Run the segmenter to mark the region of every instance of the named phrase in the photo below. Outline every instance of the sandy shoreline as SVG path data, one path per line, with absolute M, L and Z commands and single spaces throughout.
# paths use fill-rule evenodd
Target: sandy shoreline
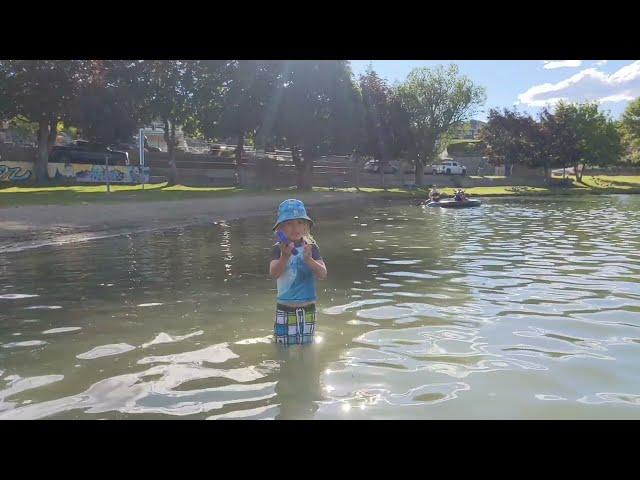
M 156 230 L 222 220 L 226 220 L 264 215 L 274 215 L 279 203 L 285 199 L 294 197 L 304 201 L 308 207 L 363 200 L 367 198 L 367 194 L 334 192 L 313 192 L 302 194 L 288 192 L 281 195 L 261 195 L 242 197 L 189 199 L 174 201 L 72 205 L 35 205 L 0 209 L 0 254 L 43 246 L 102 238 L 132 231 Z

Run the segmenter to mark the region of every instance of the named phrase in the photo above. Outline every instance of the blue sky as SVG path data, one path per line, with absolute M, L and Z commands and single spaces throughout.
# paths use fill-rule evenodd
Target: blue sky
M 640 61 L 628 60 L 538 60 L 440 60 L 436 61 L 414 60 L 351 60 L 352 71 L 357 75 L 364 72 L 370 62 L 380 76 L 387 79 L 391 83 L 404 80 L 413 67 L 429 67 L 454 63 L 458 65 L 461 73 L 468 76 L 477 84 L 486 87 L 487 101 L 474 118 L 484 121 L 490 108 L 515 107 L 536 116 L 544 105 L 553 106 L 559 98 L 569 101 L 598 101 L 604 111 L 609 111 L 613 118 L 619 118 L 630 100 L 640 96 Z

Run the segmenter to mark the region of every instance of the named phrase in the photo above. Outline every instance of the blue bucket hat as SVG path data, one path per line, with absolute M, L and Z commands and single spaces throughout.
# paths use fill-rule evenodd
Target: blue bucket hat
M 275 224 L 272 230 L 275 230 L 279 224 L 289 220 L 300 219 L 308 220 L 312 225 L 313 223 L 312 219 L 307 215 L 305 207 L 302 201 L 295 199 L 287 199 L 280 204 L 278 210 L 278 216 Z

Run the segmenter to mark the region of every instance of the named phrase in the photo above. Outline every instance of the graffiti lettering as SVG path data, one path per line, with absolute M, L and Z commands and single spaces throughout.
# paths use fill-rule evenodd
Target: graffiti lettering
M 47 170 L 48 177 L 55 180 L 74 181 L 88 183 L 105 183 L 107 178 L 105 165 L 49 163 Z M 149 182 L 149 167 L 127 166 L 109 166 L 109 181 L 113 183 L 130 183 Z M 33 167 L 31 163 L 25 162 L 13 162 L 1 161 L 0 166 L 0 181 L 19 183 L 33 179 Z
M 31 170 L 20 168 L 22 167 L 13 167 L 6 165 L 0 164 L 0 181 L 17 182 L 21 181 L 25 181 L 31 178 L 32 174 Z

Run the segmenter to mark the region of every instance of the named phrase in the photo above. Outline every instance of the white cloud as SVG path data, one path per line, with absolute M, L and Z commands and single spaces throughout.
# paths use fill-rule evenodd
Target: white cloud
M 609 61 L 607 60 L 602 60 L 598 61 L 593 65 L 598 66 L 603 65 L 607 63 Z
M 534 107 L 540 107 L 554 104 L 561 100 L 570 102 L 591 101 L 597 101 L 601 103 L 628 101 L 640 96 L 640 61 L 635 61 L 621 68 L 612 74 L 607 74 L 595 68 L 587 68 L 556 84 L 548 83 L 533 86 L 518 96 L 519 103 Z
M 571 67 L 577 67 L 581 66 L 582 62 L 581 60 L 561 60 L 557 61 L 549 60 L 545 60 L 543 69 L 553 69 Z

